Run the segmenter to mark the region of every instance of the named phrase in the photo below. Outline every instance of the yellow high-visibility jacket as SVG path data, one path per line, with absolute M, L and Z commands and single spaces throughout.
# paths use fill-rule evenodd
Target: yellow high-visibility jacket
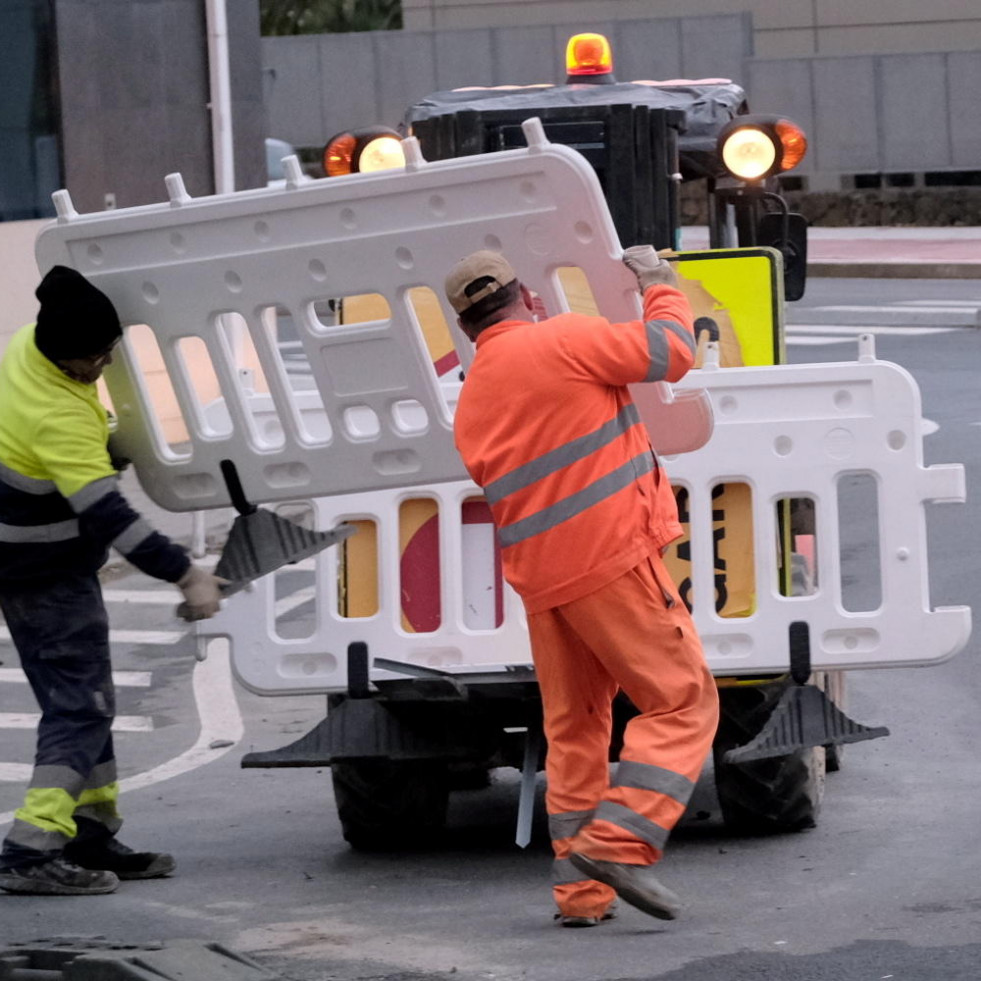
M 62 573 L 95 572 L 104 562 L 111 545 L 147 574 L 173 582 L 180 578 L 190 565 L 185 551 L 150 526 L 128 503 L 118 488 L 118 478 L 107 449 L 109 431 L 107 412 L 100 402 L 95 385 L 72 380 L 38 350 L 34 340 L 34 325 L 28 325 L 14 334 L 0 364 L 0 583 L 11 584 L 58 578 Z

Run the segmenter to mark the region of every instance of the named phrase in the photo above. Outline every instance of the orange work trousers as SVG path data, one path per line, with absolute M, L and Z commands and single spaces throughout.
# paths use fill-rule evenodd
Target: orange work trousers
M 553 895 L 564 915 L 600 916 L 615 898 L 610 887 L 582 877 L 567 858 L 573 850 L 606 861 L 649 865 L 659 860 L 669 833 L 682 814 L 711 747 L 718 721 L 718 694 L 693 623 L 660 557 L 656 553 L 612 582 L 578 600 L 528 616 L 532 652 L 543 701 L 545 734 L 548 742 L 546 803 L 555 857 Z M 626 725 L 619 765 L 611 782 L 609 762 L 613 698 L 621 688 L 640 712 Z

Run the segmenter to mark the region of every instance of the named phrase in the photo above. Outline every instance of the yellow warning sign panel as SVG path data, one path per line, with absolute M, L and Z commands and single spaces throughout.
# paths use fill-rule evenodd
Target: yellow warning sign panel
M 721 367 L 750 365 L 755 366 L 782 363 L 785 359 L 783 311 L 784 307 L 782 257 L 777 250 L 770 248 L 736 249 L 683 252 L 672 258 L 679 277 L 679 287 L 690 301 L 694 313 L 699 367 L 703 361 L 705 345 L 712 340 L 719 341 Z
M 692 305 L 697 346 L 696 366 L 701 367 L 708 342 L 718 342 L 721 367 L 776 364 L 785 361 L 782 257 L 776 249 L 764 248 L 682 252 L 671 258 L 678 273 L 679 286 Z M 712 513 L 715 610 L 722 617 L 750 616 L 755 607 L 755 585 L 751 489 L 743 482 L 718 485 L 712 489 Z M 688 488 L 675 488 L 684 535 L 667 550 L 665 562 L 684 599 L 690 604 L 692 590 L 688 517 Z

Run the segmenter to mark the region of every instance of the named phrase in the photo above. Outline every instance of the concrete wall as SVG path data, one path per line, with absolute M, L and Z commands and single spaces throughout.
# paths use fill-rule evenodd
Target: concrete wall
M 785 57 L 818 54 L 881 53 L 981 49 L 981 5 L 975 0 L 934 0 L 930 4 L 914 0 L 401 0 L 406 29 L 467 29 L 513 25 L 530 26 L 558 22 L 587 24 L 598 19 L 621 20 L 749 12 L 753 17 L 755 54 L 760 57 Z
M 104 209 L 109 194 L 119 208 L 165 200 L 164 175 L 180 171 L 192 196 L 214 192 L 205 10 L 202 0 L 56 0 L 64 181 L 79 212 Z M 243 188 L 265 183 L 264 107 L 262 98 L 257 0 L 238 0 L 228 4 L 237 187 Z
M 5 348 L 10 336 L 20 327 L 36 318 L 38 306 L 34 293 L 40 278 L 34 255 L 34 241 L 39 230 L 47 220 L 0 222 L 0 296 L 4 297 L 0 308 L 0 353 Z
M 748 62 L 745 82 L 754 111 L 782 111 L 803 126 L 810 139 L 809 154 L 799 172 L 810 175 L 981 170 L 981 50 L 965 52 L 772 59 L 753 59 Z

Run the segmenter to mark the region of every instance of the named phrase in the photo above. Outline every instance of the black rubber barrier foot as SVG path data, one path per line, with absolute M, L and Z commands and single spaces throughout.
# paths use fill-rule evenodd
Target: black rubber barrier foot
M 137 981 L 273 981 L 280 977 L 244 955 L 232 951 L 217 943 L 179 940 L 160 944 L 138 946 L 88 941 L 55 941 L 43 946 L 36 943 L 0 948 L 0 981 Z

